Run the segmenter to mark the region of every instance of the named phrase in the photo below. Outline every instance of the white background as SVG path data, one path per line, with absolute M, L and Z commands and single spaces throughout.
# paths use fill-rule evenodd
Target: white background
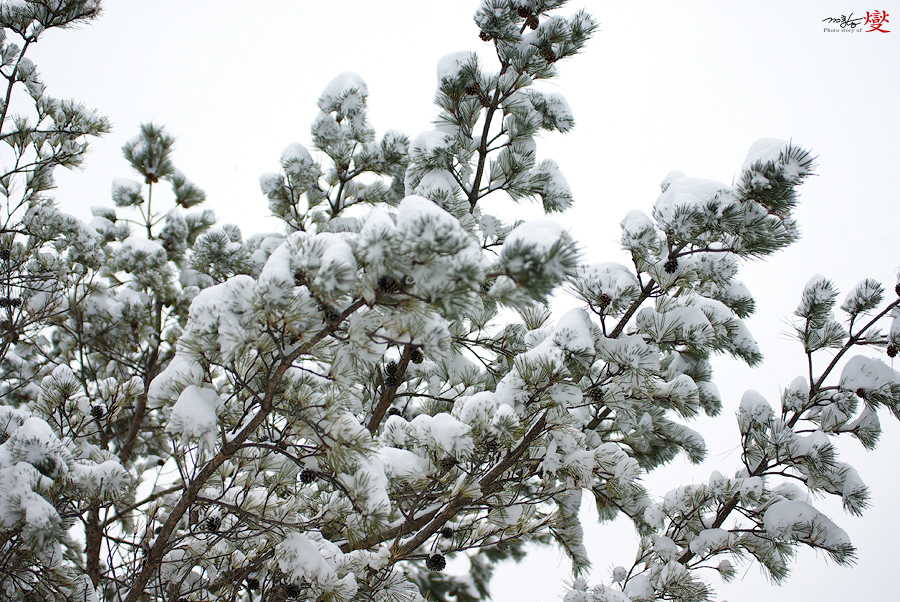
M 744 389 L 756 388 L 777 407 L 780 390 L 805 371 L 802 349 L 785 334 L 804 283 L 817 272 L 832 278 L 844 293 L 866 276 L 885 282 L 890 298 L 900 264 L 896 182 L 900 129 L 896 103 L 900 97 L 900 10 L 890 33 L 825 33 L 823 18 L 883 10 L 892 22 L 896 2 L 867 5 L 857 2 L 607 2 L 574 0 L 560 11 L 566 15 L 584 6 L 602 25 L 585 54 L 561 63 L 561 78 L 549 85 L 569 99 L 578 125 L 573 133 L 547 135 L 538 142 L 538 158 L 555 158 L 572 186 L 577 206 L 560 219 L 581 242 L 587 260 L 628 262 L 616 243 L 621 218 L 632 208 L 649 212 L 663 177 L 672 170 L 732 183 L 753 140 L 767 136 L 790 139 L 819 156 L 817 175 L 802 187 L 798 216 L 804 239 L 765 262 L 748 263 L 740 275 L 757 297 L 758 313 L 749 323 L 768 361 L 752 370 L 724 358 L 715 365 L 726 408 L 721 417 L 690 425 L 708 437 L 709 460 L 698 468 L 679 460 L 646 479 L 658 495 L 682 483 L 705 482 L 714 468 L 730 474 L 739 464 L 739 440 L 733 415 Z M 455 50 L 480 50 L 491 69 L 490 46 L 480 41 L 471 18 L 478 2 L 260 0 L 256 2 L 225 0 L 108 1 L 103 17 L 79 31 L 51 32 L 30 52 L 53 96 L 75 98 L 111 117 L 115 131 L 95 144 L 83 173 L 58 173 L 60 208 L 87 220 L 89 205 L 108 205 L 112 178 L 132 176 L 118 149 L 147 120 L 162 124 L 179 139 L 174 163 L 205 191 L 221 222 L 237 222 L 246 234 L 274 228 L 257 181 L 262 172 L 277 171 L 280 151 L 294 140 L 306 144 L 318 94 L 336 74 L 350 69 L 369 83 L 371 120 L 379 134 L 391 127 L 414 137 L 434 119 L 435 63 L 442 55 Z M 873 507 L 861 520 L 846 516 L 835 502 L 819 506 L 848 532 L 860 551 L 857 568 L 839 568 L 812 552 L 801 553 L 793 575 L 783 587 L 769 585 L 756 565 L 740 567 L 737 582 L 725 586 L 714 573 L 708 580 L 730 602 L 787 601 L 801 598 L 893 600 L 900 522 L 894 510 L 900 497 L 900 430 L 895 419 L 882 412 L 883 444 L 868 455 L 853 439 L 839 441 L 840 458 L 854 465 L 871 488 Z M 497 602 L 553 600 L 561 597 L 570 565 L 556 550 L 540 550 L 519 565 L 501 566 L 492 588 Z M 589 582 L 608 581 L 611 566 L 629 565 L 637 544 L 631 526 L 623 522 L 588 529 L 587 542 L 594 564 Z M 539 215 L 533 207 L 518 209 L 515 217 Z M 874 348 L 864 353 L 887 359 Z M 574 302 L 561 297 L 559 308 Z

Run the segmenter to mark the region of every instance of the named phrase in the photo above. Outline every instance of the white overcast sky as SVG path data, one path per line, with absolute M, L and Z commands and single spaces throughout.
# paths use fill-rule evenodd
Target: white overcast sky
M 877 278 L 892 291 L 900 261 L 897 178 L 900 155 L 900 7 L 896 1 L 865 4 L 859 0 L 804 2 L 609 2 L 573 0 L 560 12 L 588 8 L 602 25 L 585 54 L 561 64 L 561 78 L 550 85 L 569 99 L 578 125 L 569 135 L 549 134 L 537 143 L 539 158 L 555 158 L 573 187 L 577 207 L 562 218 L 593 261 L 628 261 L 616 243 L 621 218 L 632 208 L 649 212 L 663 178 L 671 170 L 731 183 L 753 141 L 768 136 L 793 140 L 819 156 L 817 175 L 803 187 L 798 215 L 804 239 L 768 261 L 748 264 L 740 276 L 756 295 L 759 309 L 750 325 L 768 361 L 753 371 L 722 359 L 716 369 L 726 408 L 720 418 L 693 426 L 709 438 L 710 461 L 696 468 L 679 461 L 648 479 L 658 495 L 679 484 L 706 481 L 714 468 L 730 474 L 739 464 L 738 433 L 733 415 L 744 389 L 756 388 L 777 407 L 780 389 L 805 372 L 802 351 L 784 333 L 805 282 L 817 272 L 832 278 L 844 292 L 866 277 Z M 31 53 L 53 96 L 75 98 L 111 117 L 115 131 L 95 144 L 83 173 L 59 173 L 61 209 L 87 219 L 89 205 L 109 204 L 110 182 L 114 177 L 133 177 L 118 150 L 148 120 L 165 125 L 178 139 L 175 164 L 204 190 L 221 221 L 238 223 L 246 235 L 272 227 L 257 181 L 262 172 L 277 171 L 280 152 L 289 142 L 307 143 L 318 94 L 340 71 L 357 71 L 369 85 L 372 123 L 379 133 L 391 127 L 412 136 L 429 128 L 434 115 L 435 63 L 446 52 L 480 49 L 490 69 L 489 46 L 480 41 L 472 17 L 478 1 L 247 0 L 113 0 L 97 22 L 75 31 L 49 33 Z M 722 598 L 735 602 L 799 600 L 895 599 L 900 518 L 895 511 L 900 497 L 900 426 L 885 412 L 883 445 L 868 455 L 852 440 L 839 441 L 840 458 L 854 465 L 871 488 L 873 508 L 861 519 L 848 518 L 834 502 L 818 506 L 847 530 L 859 550 L 859 565 L 851 570 L 827 563 L 822 555 L 804 551 L 785 587 L 769 586 L 756 566 L 741 569 L 736 583 L 724 586 L 715 574 L 709 579 Z M 501 567 L 492 591 L 497 602 L 558 600 L 569 565 L 557 551 L 543 551 L 518 566 Z M 629 565 L 637 543 L 629 524 L 587 530 L 594 566 L 591 581 L 607 580 L 613 564 Z M 823 18 L 886 10 L 891 33 L 825 33 Z

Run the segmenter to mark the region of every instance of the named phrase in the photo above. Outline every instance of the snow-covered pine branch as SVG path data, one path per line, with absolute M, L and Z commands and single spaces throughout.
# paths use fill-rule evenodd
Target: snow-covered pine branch
M 769 256 L 797 239 L 797 188 L 815 169 L 810 153 L 792 142 L 764 138 L 752 146 L 732 186 L 671 172 L 652 208 L 627 212 L 621 221 L 624 262 L 581 263 L 579 242 L 552 217 L 524 222 L 491 212 L 490 197 L 539 202 L 548 216 L 567 211 L 575 197 L 558 163 L 539 155 L 540 132 L 570 132 L 576 120 L 565 98 L 536 84 L 557 74 L 557 63 L 581 52 L 597 25 L 584 11 L 561 17 L 562 0 L 484 0 L 475 16 L 481 39 L 497 56 L 494 64 L 469 51 L 448 54 L 438 62 L 435 128 L 410 138 L 392 129 L 378 137 L 367 119 L 368 86 L 356 73 L 341 73 L 321 93 L 308 147 L 291 142 L 259 184 L 284 232 L 245 236 L 236 224 L 217 225 L 201 190 L 175 167 L 174 137 L 149 123 L 122 150 L 137 178 L 112 181 L 112 207 L 93 207 L 89 226 L 56 211 L 44 197 L 55 165 L 74 166 L 84 153 L 84 136 L 103 133 L 107 122 L 74 103 L 51 101 L 24 54 L 30 35 L 94 17 L 97 2 L 26 0 L 1 4 L 4 28 L 25 38 L 22 49 L 3 42 L 4 76 L 33 99 L 39 126 L 3 116 L 2 135 L 22 167 L 0 178 L 8 204 L 3 234 L 4 319 L 8 320 L 0 373 L 0 590 L 8 599 L 206 600 L 484 600 L 495 563 L 524 556 L 526 543 L 559 545 L 571 560 L 575 581 L 566 601 L 709 600 L 711 571 L 732 579 L 735 558 L 759 561 L 776 581 L 786 577 L 795 548 L 808 545 L 845 564 L 854 558 L 850 536 L 809 502 L 813 494 L 836 495 L 852 515 L 865 510 L 869 493 L 856 470 L 838 459 L 835 438 L 848 433 L 871 449 L 880 437 L 879 407 L 900 416 L 900 375 L 871 354 L 896 355 L 900 340 L 900 303 L 874 279 L 863 280 L 836 310 L 838 291 L 824 276 L 811 279 L 803 293 L 793 326 L 810 366 L 783 394 L 780 413 L 759 393 L 749 390 L 740 401 L 741 467 L 654 498 L 640 478 L 683 452 L 693 463 L 704 459 L 706 444 L 687 422 L 700 413 L 716 416 L 723 405 L 709 359 L 720 353 L 756 366 L 762 356 L 744 321 L 755 309 L 753 297 L 737 276 L 741 261 Z M 604 522 L 624 513 L 642 537 L 634 566 L 615 568 L 612 584 L 589 587 L 580 505 L 589 491 Z M 547 300 L 556 291 L 570 290 L 584 305 L 554 318 Z M 447 559 L 466 555 L 469 575 L 448 575 Z

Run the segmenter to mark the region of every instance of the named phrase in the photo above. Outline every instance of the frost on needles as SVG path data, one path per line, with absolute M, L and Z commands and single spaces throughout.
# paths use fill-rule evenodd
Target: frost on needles
M 55 166 L 74 167 L 84 155 L 86 139 L 109 129 L 105 119 L 71 101 L 52 100 L 24 53 L 42 32 L 96 17 L 98 2 L 30 0 L 0 3 L 3 67 L 10 91 L 30 99 L 33 116 L 3 115 L 2 137 L 18 168 L 0 177 L 5 205 L 0 256 L 0 391 L 0 593 L 8 600 L 460 600 L 483 600 L 496 562 L 524 557 L 526 543 L 558 544 L 571 559 L 575 579 L 565 601 L 711 600 L 715 577 L 734 578 L 738 561 L 759 562 L 777 582 L 785 577 L 798 545 L 821 549 L 838 563 L 853 562 L 850 536 L 811 504 L 814 495 L 839 495 L 847 512 L 861 514 L 869 500 L 858 471 L 839 460 L 834 437 L 847 433 L 873 449 L 880 435 L 879 407 L 900 416 L 900 376 L 876 355 L 895 356 L 900 345 L 900 285 L 888 292 L 874 279 L 863 280 L 837 307 L 839 293 L 827 278 L 816 275 L 804 288 L 792 325 L 811 366 L 772 405 L 764 392 L 748 391 L 738 404 L 742 464 L 656 497 L 643 488 L 640 477 L 683 453 L 698 463 L 706 453 L 703 437 L 688 426 L 690 418 L 723 410 L 709 358 L 720 353 L 756 366 L 762 354 L 743 320 L 755 311 L 752 294 L 736 276 L 742 260 L 766 257 L 797 240 L 796 189 L 815 168 L 810 153 L 793 143 L 765 138 L 752 146 L 732 186 L 671 172 L 652 206 L 623 215 L 620 262 L 582 263 L 577 240 L 554 219 L 575 201 L 559 164 L 536 153 L 539 133 L 572 131 L 575 119 L 565 98 L 538 85 L 583 48 L 597 25 L 585 12 L 559 16 L 560 1 L 485 0 L 475 14 L 481 42 L 497 54 L 490 66 L 470 51 L 450 54 L 438 62 L 435 128 L 410 138 L 392 129 L 379 136 L 367 122 L 367 85 L 356 73 L 341 73 L 321 93 L 308 147 L 291 142 L 259 184 L 283 230 L 246 236 L 234 224 L 218 224 L 202 190 L 176 168 L 174 137 L 149 123 L 122 149 L 135 177 L 113 180 L 110 206 L 93 206 L 89 225 L 60 212 L 48 195 Z M 579 510 L 586 491 L 605 522 L 624 513 L 640 534 L 638 557 L 591 586 Z M 491 214 L 484 198 L 493 195 L 541 204 L 548 218 L 525 222 Z M 553 319 L 547 299 L 564 287 L 583 305 Z M 467 556 L 469 575 L 446 572 L 448 557 Z

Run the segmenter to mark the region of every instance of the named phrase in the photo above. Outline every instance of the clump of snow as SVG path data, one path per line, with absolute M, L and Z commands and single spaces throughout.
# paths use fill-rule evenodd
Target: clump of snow
M 527 93 L 534 108 L 541 116 L 543 121 L 542 126 L 546 129 L 551 130 L 555 129 L 561 132 L 566 132 L 572 129 L 574 122 L 573 114 L 570 106 L 566 99 L 559 93 L 549 92 L 542 92 L 535 90 L 529 90 Z
M 400 131 L 392 129 L 388 129 L 384 134 L 382 138 L 381 145 L 382 151 L 389 154 L 405 155 L 408 149 L 408 141 L 405 135 Z
M 666 536 L 662 535 L 656 535 L 654 538 L 653 547 L 653 551 L 660 556 L 663 560 L 668 561 L 672 560 L 678 556 L 679 552 L 679 547 L 673 540 Z
M 185 333 L 200 340 L 209 347 L 208 351 L 214 353 L 224 362 L 230 361 L 239 354 L 243 346 L 251 339 L 253 332 L 248 323 L 248 315 L 251 309 L 254 290 L 254 280 L 247 275 L 239 275 L 222 283 L 203 290 L 193 300 Z
M 107 460 L 98 464 L 74 463 L 68 477 L 70 481 L 87 498 L 95 496 L 104 500 L 114 500 L 126 494 L 131 488 L 132 483 L 130 475 L 117 460 Z
M 624 593 L 628 596 L 629 600 L 655 600 L 655 595 L 653 587 L 648 576 L 643 574 L 639 574 L 630 579 L 624 589 Z
M 764 514 L 763 521 L 764 528 L 769 535 L 783 540 L 797 540 L 811 543 L 817 546 L 832 550 L 838 549 L 850 545 L 850 540 L 846 532 L 812 506 L 803 501 L 791 500 L 777 501 L 767 508 Z
M 843 389 L 851 391 L 862 391 L 866 396 L 873 392 L 890 396 L 892 387 L 900 386 L 900 374 L 878 359 L 857 355 L 850 359 L 842 370 L 840 382 Z
M 43 548 L 61 534 L 61 519 L 55 508 L 35 491 L 39 486 L 40 475 L 33 465 L 23 462 L 18 463 L 13 466 L 4 466 L 0 460 L 0 527 L 20 529 L 23 540 L 35 542 L 37 550 Z
M 404 251 L 409 250 L 417 254 L 429 251 L 440 254 L 455 254 L 476 242 L 464 231 L 456 218 L 433 202 L 421 196 L 412 195 L 406 197 L 401 201 L 397 214 L 397 228 L 405 234 Z
M 634 480 L 640 472 L 639 466 L 636 460 L 627 455 L 618 445 L 611 443 L 603 443 L 594 450 L 594 454 L 596 465 L 601 472 L 609 478 L 629 482 Z M 649 524 L 655 524 L 649 520 Z M 655 519 L 659 517 L 651 516 Z
M 113 196 L 120 194 L 140 194 L 142 187 L 140 183 L 134 180 L 123 178 L 116 178 L 112 180 L 111 188 Z
M 203 383 L 206 375 L 200 362 L 187 353 L 180 351 L 175 356 L 163 372 L 155 377 L 148 388 L 148 406 L 152 408 L 162 407 L 180 392 L 181 388 L 189 384 L 199 385 Z
M 488 391 L 483 391 L 458 402 L 460 403 L 458 412 L 454 407 L 454 413 L 460 421 L 471 426 L 482 426 L 490 423 L 496 413 L 499 403 L 496 393 Z
M 510 405 L 500 403 L 491 421 L 491 430 L 496 434 L 502 438 L 508 438 L 512 432 L 519 428 L 520 423 L 515 409 Z
M 690 550 L 696 554 L 705 555 L 710 552 L 715 552 L 721 550 L 727 549 L 729 543 L 730 533 L 726 530 L 719 528 L 701 530 L 689 544 Z
M 631 210 L 625 217 L 621 223 L 622 233 L 621 243 L 626 250 L 641 254 L 658 246 L 658 234 L 652 221 L 644 212 L 637 210 Z
M 744 394 L 741 401 L 738 412 L 738 420 L 741 432 L 746 433 L 753 429 L 763 428 L 773 416 L 774 412 L 768 401 L 759 393 L 753 390 L 747 390 Z
M 565 365 L 565 353 L 549 338 L 529 350 L 515 357 L 514 364 L 518 373 L 535 384 L 564 369 Z
M 594 352 L 594 338 L 591 332 L 591 322 L 586 312 L 581 309 L 574 309 L 569 311 L 560 318 L 553 329 L 551 336 L 555 345 L 570 354 L 582 354 L 589 355 Z
M 396 247 L 399 234 L 390 215 L 381 209 L 374 208 L 366 217 L 360 230 L 357 246 L 357 255 L 362 265 L 374 267 L 379 273 L 391 257 Z
M 259 179 L 262 193 L 266 195 L 270 195 L 280 189 L 284 184 L 282 177 L 278 173 L 263 173 Z
M 318 598 L 324 595 L 339 600 L 350 600 L 356 595 L 358 588 L 354 574 L 350 571 L 342 577 L 338 577 L 338 564 L 344 556 L 338 547 L 326 540 L 314 540 L 302 533 L 295 532 L 290 534 L 277 546 L 278 566 L 293 583 L 309 583 L 313 595 Z
M 764 489 L 763 484 L 763 480 L 759 477 L 746 477 L 740 483 L 740 492 L 741 498 L 744 503 L 755 503 L 759 501 L 762 495 Z
M 615 339 L 604 337 L 599 338 L 597 342 L 598 353 L 601 359 L 609 363 L 627 367 L 635 371 L 652 370 L 659 370 L 659 355 L 654 348 L 650 347 L 641 335 L 637 334 L 621 335 Z
M 750 170 L 758 163 L 764 165 L 767 163 L 777 163 L 783 156 L 790 145 L 789 141 L 773 138 L 763 138 L 754 142 L 751 146 L 741 168 L 745 172 Z
M 722 183 L 710 180 L 685 176 L 673 179 L 654 204 L 653 216 L 666 228 L 673 228 L 688 235 L 692 226 L 689 215 L 691 212 L 704 210 L 708 202 L 715 199 L 725 199 L 729 202 L 737 202 L 734 198 L 729 198 L 731 189 Z
M 536 184 L 536 188 L 543 201 L 544 208 L 547 213 L 564 211 L 572 206 L 573 198 L 570 186 L 556 162 L 550 159 L 542 161 L 531 173 L 532 182 Z
M 410 150 L 412 160 L 430 155 L 437 151 L 449 149 L 452 139 L 450 135 L 445 132 L 431 130 L 429 131 L 423 131 L 414 138 Z
M 685 176 L 683 172 L 677 170 L 673 170 L 663 179 L 660 185 L 661 192 L 665 193 L 669 187 L 672 182 L 676 180 Z
M 217 433 L 217 415 L 224 409 L 224 404 L 215 390 L 205 387 L 201 388 L 195 385 L 189 385 L 181 393 L 173 406 L 166 432 L 176 436 L 180 436 L 183 442 L 189 439 L 198 439 L 201 450 L 212 452 L 215 448 Z
M 847 295 L 841 309 L 853 315 L 863 313 L 872 309 L 880 303 L 883 297 L 883 289 L 880 283 L 872 279 L 868 278 L 862 281 L 851 291 Z
M 809 500 L 810 494 L 795 483 L 788 481 L 772 488 L 773 495 L 782 497 L 787 500 L 793 500 L 804 501 Z
M 308 150 L 302 145 L 298 143 L 293 143 L 284 149 L 280 158 L 280 163 L 285 172 L 302 180 L 314 180 L 318 174 L 315 162 Z M 264 174 L 260 181 L 264 193 L 268 193 L 276 189 L 280 179 L 276 174 L 274 179 L 272 174 Z
M 439 59 L 437 63 L 437 78 L 439 87 L 445 81 L 452 82 L 459 78 L 462 70 L 471 63 L 474 64 L 477 59 L 475 53 L 468 51 L 457 51 L 448 54 Z
M 376 519 L 380 517 L 384 517 L 390 512 L 391 502 L 387 491 L 388 487 L 388 478 L 382 456 L 376 453 L 356 457 L 352 473 L 339 474 L 338 479 L 342 482 L 356 502 L 365 517 Z M 354 429 L 358 428 L 357 434 L 342 437 L 345 441 L 362 435 L 363 428 L 355 419 L 353 415 L 348 412 L 342 416 L 342 423 Z M 401 470 L 405 468 L 411 468 L 410 460 L 408 456 L 402 459 L 406 461 L 407 466 L 400 466 Z M 398 458 L 387 458 L 397 460 Z
M 474 443 L 470 435 L 471 427 L 448 414 L 442 412 L 432 416 L 422 414 L 413 419 L 412 424 L 416 429 L 421 440 L 433 442 L 434 446 L 458 459 L 464 459 L 470 456 L 474 449 Z
M 377 452 L 384 467 L 385 474 L 389 479 L 410 480 L 420 480 L 426 478 L 428 473 L 428 462 L 423 458 L 410 451 L 391 447 L 383 447 Z
M 575 287 L 580 296 L 591 304 L 595 310 L 602 309 L 605 314 L 615 316 L 619 314 L 635 300 L 639 294 L 639 284 L 634 274 L 622 264 L 608 262 L 583 266 L 579 269 L 575 283 Z
M 453 195 L 459 191 L 459 185 L 453 177 L 452 172 L 445 170 L 431 170 L 423 176 L 415 188 L 411 193 L 431 199 L 436 199 Z
M 39 417 L 33 416 L 26 419 L 4 444 L 11 464 L 26 463 L 32 465 L 42 474 L 52 479 L 57 479 L 66 475 L 71 460 L 71 456 L 64 444 L 60 441 L 48 423 Z
M 351 246 L 345 237 L 338 234 L 323 233 L 317 236 L 316 241 L 322 245 L 321 255 L 313 260 L 312 256 L 314 251 L 310 253 L 310 260 L 306 262 L 298 262 L 301 269 L 305 268 L 308 274 L 315 269 L 315 278 L 312 283 L 323 298 L 328 299 L 336 298 L 349 292 L 355 284 L 355 277 L 358 266 Z
M 834 305 L 834 301 L 838 294 L 832 282 L 820 274 L 816 274 L 805 285 L 801 298 L 801 302 L 795 312 L 796 315 L 810 319 L 818 326 L 820 320 L 819 316 L 829 310 Z
M 640 310 L 635 317 L 635 324 L 640 332 L 647 333 L 657 344 L 674 340 L 687 341 L 696 346 L 706 346 L 712 341 L 715 332 L 706 314 L 698 307 L 672 307 L 662 313 L 651 307 L 645 307 Z
M 143 254 L 151 256 L 159 256 L 164 262 L 166 255 L 165 249 L 158 243 L 139 236 L 131 236 L 123 240 L 122 247 L 136 254 Z
M 805 405 L 809 403 L 809 385 L 805 377 L 797 376 L 788 388 L 782 393 L 782 406 L 785 411 L 799 412 Z
M 335 77 L 326 87 L 319 98 L 318 105 L 323 113 L 328 113 L 338 111 L 344 114 L 351 115 L 358 111 L 362 106 L 364 97 L 368 94 L 367 86 L 360 76 L 352 72 L 344 72 Z
M 137 206 L 144 202 L 141 192 L 141 184 L 133 180 L 121 178 L 113 179 L 111 191 L 111 198 L 116 205 L 122 207 Z
M 529 255 L 541 256 L 549 254 L 556 247 L 566 240 L 568 236 L 565 228 L 556 222 L 544 219 L 526 221 L 513 229 L 505 240 L 501 254 L 509 256 L 508 262 L 515 262 L 517 256 L 522 254 L 518 249 L 529 249 Z
M 665 512 L 661 504 L 652 504 L 644 509 L 643 517 L 644 521 L 650 526 L 657 529 L 663 527 L 666 516 Z

